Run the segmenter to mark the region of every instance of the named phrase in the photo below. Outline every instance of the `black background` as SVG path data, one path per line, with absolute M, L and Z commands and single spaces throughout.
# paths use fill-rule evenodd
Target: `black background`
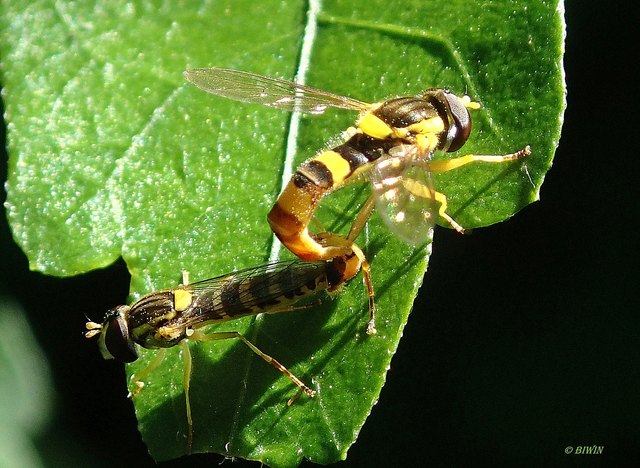
M 542 188 L 542 199 L 507 222 L 464 236 L 439 228 L 428 273 L 378 403 L 351 450 L 345 466 L 592 465 L 640 465 L 640 386 L 636 257 L 638 253 L 637 208 L 637 134 L 634 130 L 638 91 L 630 84 L 638 54 L 630 31 L 623 26 L 624 8 L 590 2 L 570 2 L 567 6 L 566 70 L 569 94 L 565 123 L 554 164 Z M 71 458 L 97 465 L 154 465 L 139 437 L 131 405 L 124 397 L 124 372 L 122 366 L 105 362 L 81 335 L 86 317 L 69 315 L 69 311 L 83 311 L 90 303 L 93 315 L 121 302 L 127 296 L 129 276 L 123 263 L 71 279 L 55 279 L 29 271 L 26 258 L 12 241 L 5 216 L 0 216 L 0 294 L 14 296 L 25 310 L 52 368 L 58 407 L 49 431 L 36 441 L 48 466 L 69 465 Z M 215 465 L 223 458 L 211 455 L 173 461 L 164 466 Z M 565 446 L 604 446 L 603 455 L 565 455 Z M 3 152 L 0 179 L 6 180 L 6 156 Z

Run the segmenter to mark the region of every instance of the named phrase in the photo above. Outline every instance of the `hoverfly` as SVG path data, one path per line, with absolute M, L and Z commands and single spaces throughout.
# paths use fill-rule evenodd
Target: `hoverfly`
M 184 368 L 183 386 L 185 396 L 187 427 L 187 453 L 191 452 L 193 440 L 193 423 L 189 393 L 192 366 L 191 355 L 187 341 L 207 341 L 231 339 L 239 339 L 265 361 L 281 372 L 299 388 L 298 393 L 288 401 L 290 405 L 303 392 L 313 398 L 316 393 L 278 361 L 262 351 L 238 332 L 205 332 L 205 327 L 241 317 L 263 313 L 275 313 L 289 311 L 304 307 L 292 307 L 299 301 L 326 291 L 330 293 L 337 291 L 360 271 L 360 263 L 356 254 L 319 262 L 286 261 L 271 263 L 243 270 L 226 275 L 189 284 L 185 274 L 182 285 L 148 293 L 131 305 L 120 305 L 109 311 L 101 323 L 87 321 L 85 334 L 86 338 L 98 337 L 99 348 L 103 357 L 129 363 L 139 359 L 138 347 L 160 350 L 149 365 L 139 373 L 131 377 L 133 384 L 128 397 L 134 397 L 145 386 L 143 381 L 164 359 L 167 348 L 181 345 Z
M 467 155 L 448 160 L 432 161 L 435 152 L 453 152 L 459 150 L 470 136 L 472 125 L 469 110 L 479 109 L 480 105 L 465 95 L 460 97 L 445 89 L 431 88 L 416 96 L 394 98 L 373 104 L 287 81 L 236 70 L 220 68 L 199 68 L 184 72 L 186 80 L 207 92 L 238 101 L 254 103 L 287 111 L 314 114 L 321 114 L 329 108 L 347 109 L 360 113 L 355 125 L 346 131 L 344 143 L 321 152 L 301 164 L 278 198 L 268 215 L 268 221 L 274 233 L 289 250 L 301 259 L 309 261 L 325 260 L 355 253 L 360 259 L 368 291 L 371 315 L 368 332 L 375 333 L 373 291 L 367 259 L 354 242 L 376 206 L 387 226 L 402 239 L 415 245 L 428 239 L 438 216 L 460 233 L 465 229 L 447 213 L 447 196 L 434 189 L 430 179 L 430 173 L 446 172 L 474 162 L 499 163 L 515 160 L 530 154 L 529 146 L 512 154 L 500 155 Z M 309 233 L 309 227 L 320 201 L 330 193 L 363 178 L 370 178 L 374 191 L 358 214 L 347 236 L 327 232 Z

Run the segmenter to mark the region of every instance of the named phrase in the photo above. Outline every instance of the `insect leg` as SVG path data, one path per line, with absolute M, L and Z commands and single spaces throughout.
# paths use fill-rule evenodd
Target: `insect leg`
M 438 192 L 427 186 L 413 179 L 404 179 L 402 183 L 406 189 L 414 195 L 420 197 L 433 199 L 441 205 L 438 211 L 439 216 L 446 220 L 455 230 L 462 234 L 465 234 L 465 229 L 452 218 L 448 214 L 446 211 L 448 206 L 446 195 L 440 192 Z
M 351 238 L 352 233 L 356 237 L 366 223 L 366 220 L 370 214 L 373 206 L 369 206 L 368 200 L 363 209 L 367 211 L 367 216 L 363 217 L 358 216 L 356 222 L 361 222 L 361 225 L 355 228 L 353 226 L 350 231 L 349 238 L 345 238 L 339 235 L 328 232 L 318 234 L 314 237 L 322 245 L 328 245 L 338 247 L 343 246 L 347 252 L 334 258 L 342 257 L 346 263 L 348 263 L 350 257 L 354 255 L 358 258 L 368 296 L 370 316 L 366 331 L 370 335 L 377 333 L 375 326 L 375 310 L 374 291 L 371 278 L 371 270 L 370 265 L 363 251 L 355 244 Z
M 445 172 L 456 169 L 473 162 L 502 163 L 520 158 L 531 154 L 530 146 L 526 146 L 525 148 L 517 152 L 505 155 L 471 155 L 473 154 L 458 157 L 450 160 L 435 161 L 429 162 L 429 170 L 432 172 Z
M 366 224 L 371 215 L 373 210 L 375 206 L 375 197 L 372 193 L 367 200 L 358 213 L 350 229 L 347 239 L 348 240 L 353 243 L 360 233 Z
M 182 270 L 182 282 L 181 286 L 186 286 L 190 284 L 190 279 L 189 281 L 190 275 L 189 271 L 185 270 Z
M 445 172 L 453 170 L 474 162 L 498 163 L 502 163 L 518 159 L 531 153 L 530 147 L 526 146 L 525 148 L 517 152 L 505 155 L 467 155 L 449 160 L 435 161 L 429 162 L 429 171 L 434 172 Z M 446 220 L 457 232 L 464 233 L 465 229 L 447 214 L 447 197 L 442 193 L 436 191 L 413 179 L 404 179 L 402 185 L 413 194 L 425 198 L 430 198 L 441 204 L 438 212 L 439 216 Z
M 319 306 L 323 301 L 319 299 L 310 303 L 297 305 L 285 306 L 278 308 L 269 308 L 262 311 L 259 313 L 267 314 L 271 314 L 291 312 L 313 308 Z
M 161 348 L 163 349 L 159 349 L 156 355 L 149 365 L 140 372 L 131 376 L 131 380 L 134 384 L 137 387 L 128 393 L 128 398 L 133 398 L 141 391 L 145 384 L 143 383 L 144 378 L 154 371 L 160 364 L 164 358 L 166 354 L 166 348 Z
M 316 392 L 311 389 L 307 386 L 284 366 L 275 359 L 263 352 L 242 335 L 237 332 L 218 332 L 207 334 L 197 331 L 195 331 L 189 338 L 192 340 L 203 341 L 233 339 L 239 339 L 266 362 L 274 367 L 281 372 L 310 397 L 314 397 Z
M 356 217 L 350 229 L 347 239 L 352 245 L 353 251 L 361 262 L 361 268 L 363 273 L 363 277 L 368 294 L 370 315 L 370 319 L 367 326 L 367 334 L 371 335 L 377 333 L 375 326 L 375 311 L 374 292 L 372 283 L 369 263 L 361 249 L 353 242 L 363 229 L 371 215 L 375 205 L 375 197 L 372 193 L 368 198 Z
M 193 434 L 193 428 L 192 415 L 190 401 L 190 384 L 192 369 L 192 358 L 187 340 L 180 341 L 180 344 L 182 349 L 183 367 L 183 388 L 185 396 L 187 427 L 187 454 L 191 454 L 192 450 Z
M 364 254 L 356 244 L 352 244 L 353 251 L 358 258 L 360 262 L 366 289 L 367 289 L 370 317 L 369 321 L 367 325 L 366 332 L 369 336 L 377 333 L 377 329 L 375 327 L 375 309 L 374 292 L 372 283 L 370 266 Z

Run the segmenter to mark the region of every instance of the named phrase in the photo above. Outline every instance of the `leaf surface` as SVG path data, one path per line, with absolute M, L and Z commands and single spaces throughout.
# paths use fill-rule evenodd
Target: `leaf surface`
M 474 115 L 474 132 L 463 153 L 504 154 L 532 145 L 533 154 L 523 162 L 497 166 L 476 164 L 438 176 L 434 182 L 449 198 L 450 214 L 465 227 L 478 227 L 504 220 L 535 199 L 558 142 L 564 107 L 562 11 L 557 2 L 378 1 L 324 2 L 310 18 L 318 28 L 315 36 L 305 35 L 306 3 L 234 0 L 199 4 L 132 2 L 4 2 L 0 30 L 0 49 L 9 133 L 8 213 L 15 238 L 28 257 L 32 268 L 50 275 L 72 275 L 107 265 L 122 255 L 131 271 L 133 296 L 178 283 L 181 270 L 189 270 L 194 281 L 267 261 L 273 243 L 265 217 L 281 188 L 284 173 L 328 144 L 354 120 L 350 112 L 331 110 L 322 117 L 303 117 L 297 140 L 297 158 L 289 168 L 285 159 L 290 114 L 213 97 L 183 82 L 182 71 L 192 67 L 224 66 L 291 80 L 302 58 L 310 62 L 307 84 L 372 103 L 396 95 L 413 95 L 428 87 L 446 87 L 482 102 L 483 108 Z M 321 464 L 344 459 L 378 396 L 426 267 L 430 246 L 413 248 L 398 241 L 375 215 L 358 241 L 371 261 L 378 309 L 378 336 L 364 336 L 367 317 L 366 294 L 358 279 L 339 295 L 310 310 L 227 322 L 219 330 L 244 332 L 260 349 L 280 360 L 319 393 L 314 400 L 303 397 L 290 408 L 285 403 L 296 392 L 289 381 L 237 342 L 193 343 L 194 373 L 191 385 L 196 451 L 211 451 L 258 460 L 272 466 L 294 466 L 304 457 Z M 184 454 L 186 425 L 180 353 L 175 347 L 134 401 L 144 440 L 157 461 Z M 331 195 L 318 214 L 320 225 L 345 233 L 368 190 L 365 184 Z M 128 372 L 140 371 L 155 355 L 149 350 Z

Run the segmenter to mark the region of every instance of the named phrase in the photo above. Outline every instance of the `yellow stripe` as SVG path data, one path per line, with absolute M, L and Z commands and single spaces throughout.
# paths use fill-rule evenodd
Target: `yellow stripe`
M 311 191 L 298 188 L 293 182 L 289 182 L 277 200 L 276 205 L 280 205 L 281 210 L 290 214 L 300 221 L 301 224 L 307 224 L 311 218 L 314 209 L 317 202 L 316 198 L 313 193 L 308 193 Z M 309 185 L 308 188 L 312 189 L 313 185 Z
M 443 120 L 439 117 L 433 117 L 428 119 L 424 119 L 419 122 L 412 124 L 405 128 L 412 133 L 425 134 L 435 134 L 445 131 L 445 126 Z
M 192 300 L 192 295 L 190 292 L 183 289 L 177 288 L 173 290 L 174 298 L 174 309 L 179 312 L 186 310 L 191 304 Z
M 351 173 L 351 168 L 348 162 L 339 154 L 333 151 L 328 150 L 323 152 L 313 159 L 324 164 L 327 169 L 331 172 L 334 186 L 342 183 Z
M 392 135 L 393 129 L 382 120 L 376 116 L 369 112 L 361 118 L 357 124 L 360 129 L 367 135 L 377 139 L 384 139 Z

